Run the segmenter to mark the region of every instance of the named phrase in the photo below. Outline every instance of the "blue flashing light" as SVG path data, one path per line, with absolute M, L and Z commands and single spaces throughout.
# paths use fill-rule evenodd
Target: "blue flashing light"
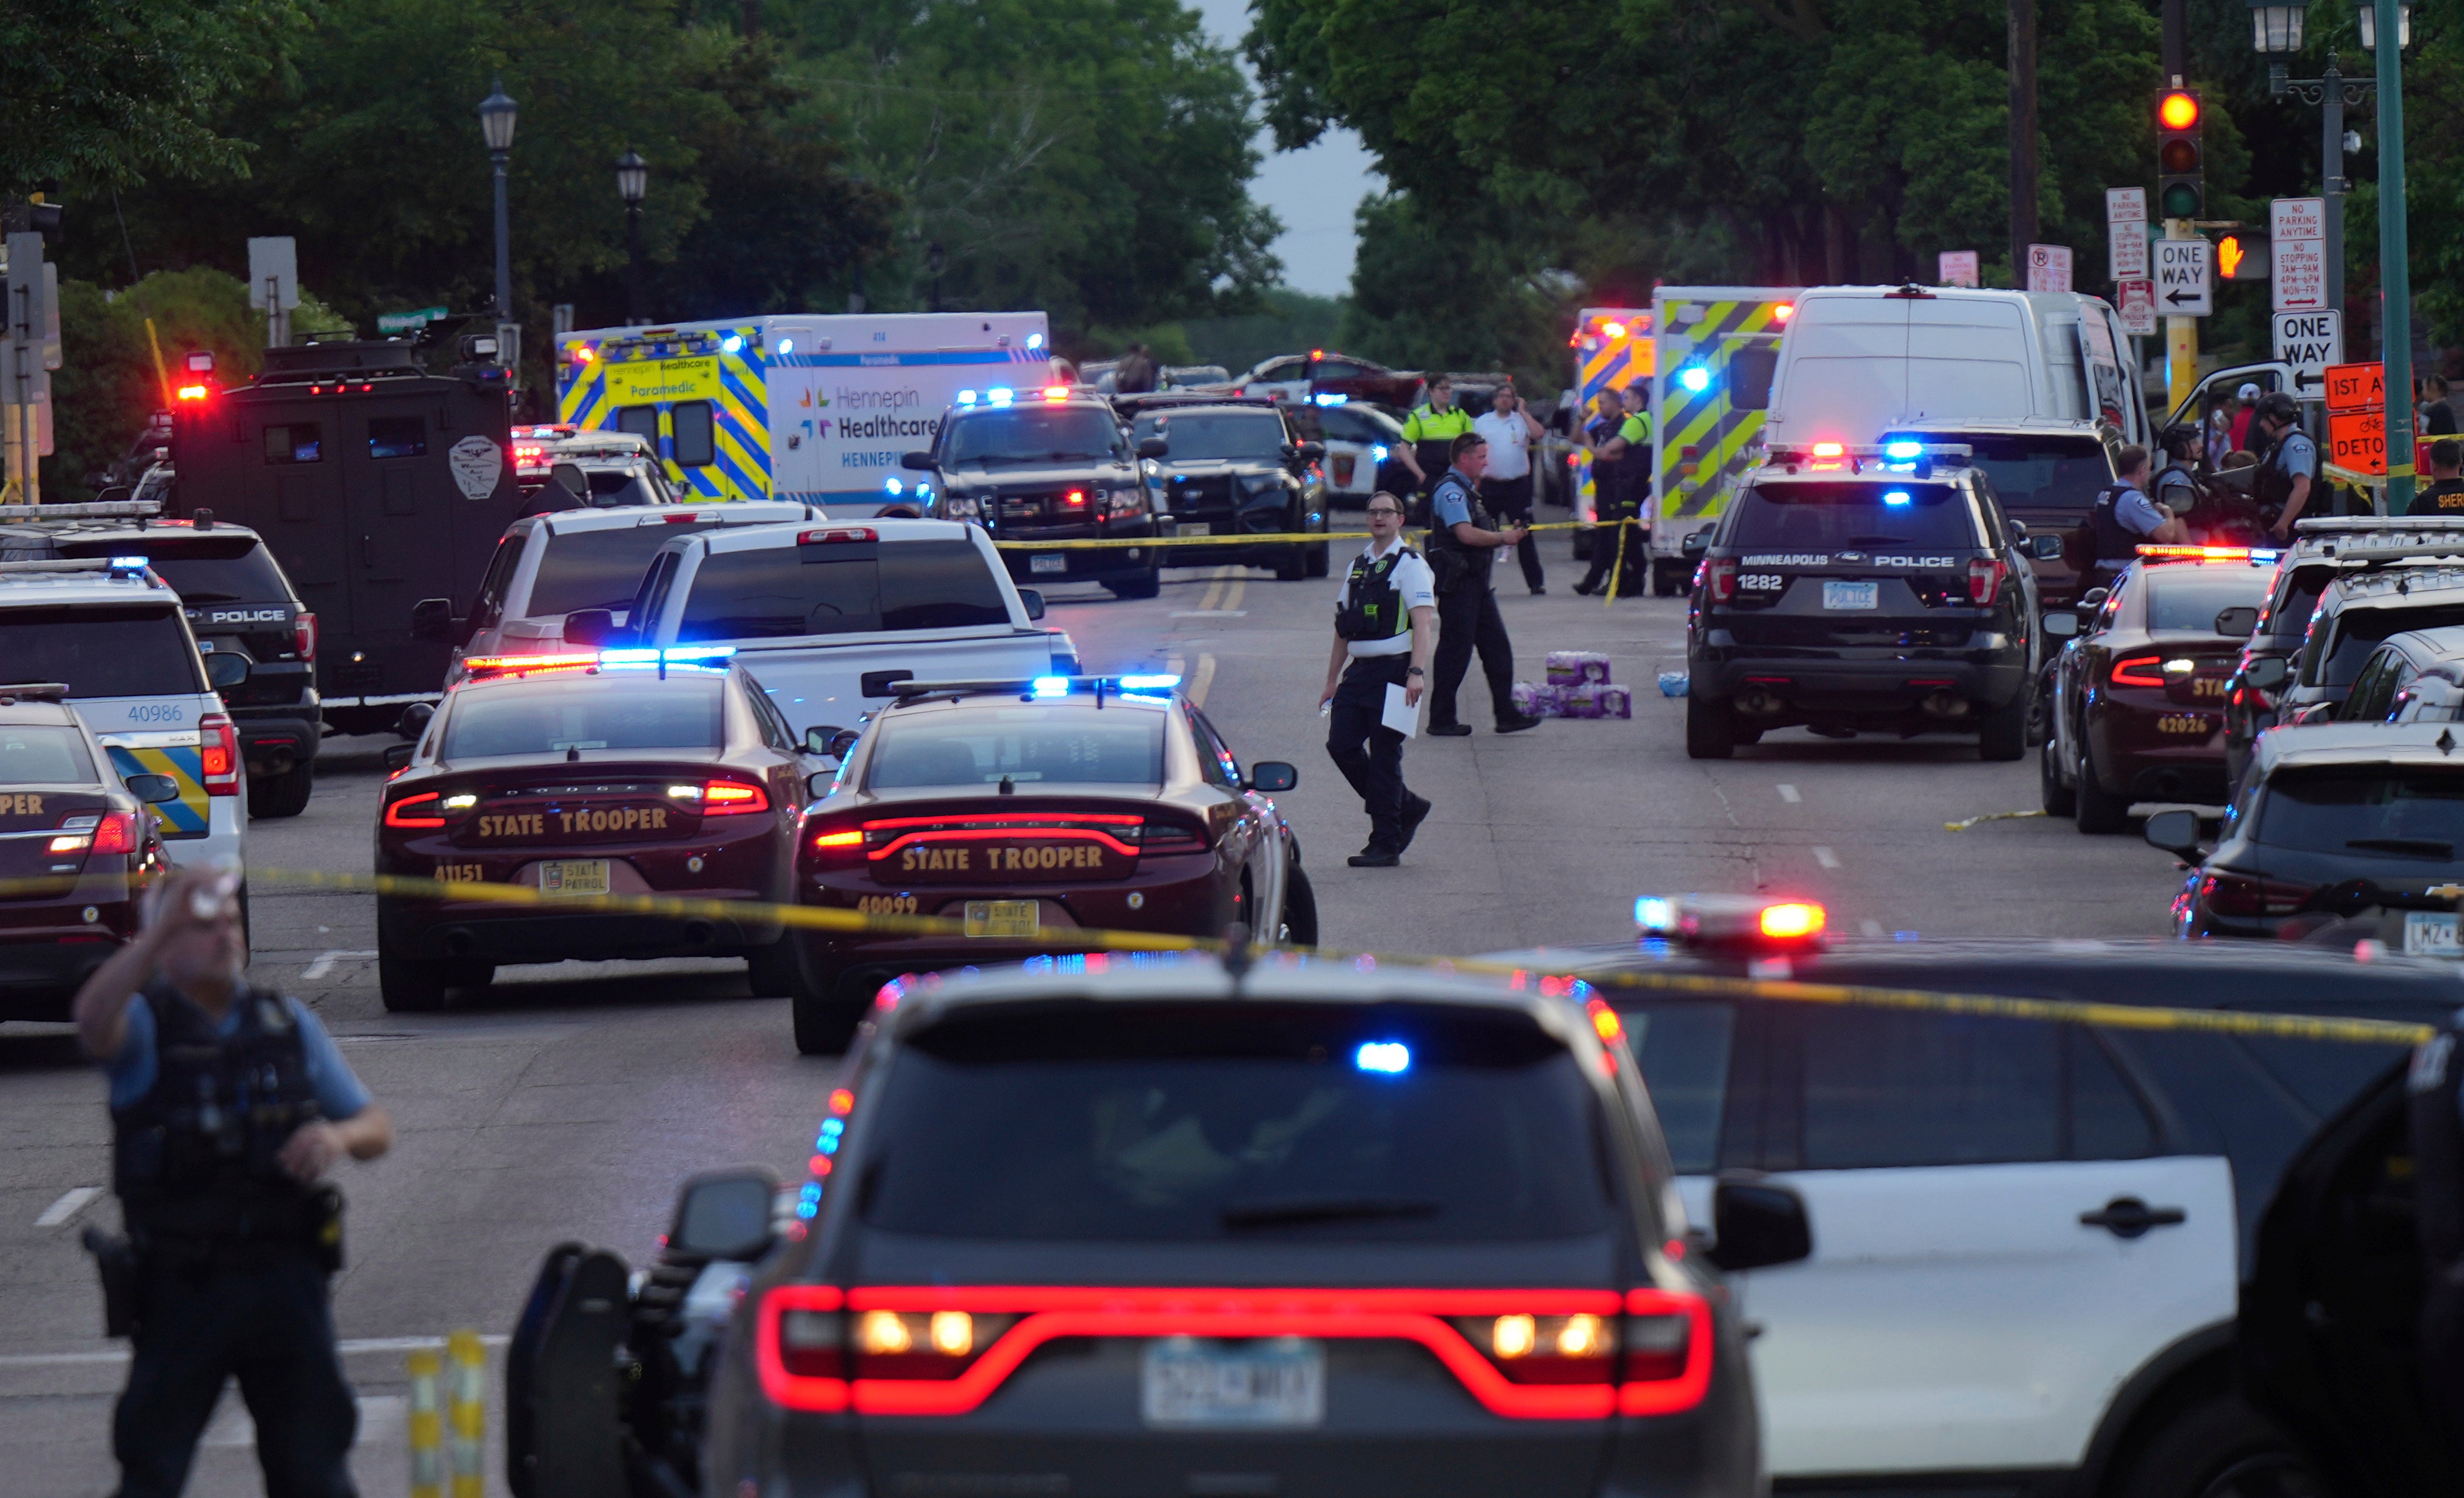
M 1031 694 L 1038 698 L 1048 698 L 1066 696 L 1069 690 L 1069 678 L 1058 676 L 1042 676 L 1034 679 L 1031 685 Z
M 1373 446 L 1372 451 L 1374 458 L 1377 461 L 1383 463 L 1390 455 L 1390 451 L 1384 444 Z
M 672 663 L 729 659 L 737 652 L 737 647 L 724 645 L 664 648 L 659 653 L 662 660 Z
M 956 399 L 957 405 L 963 407 L 973 407 L 979 399 L 978 392 L 971 388 L 958 390 Z
M 1678 376 L 1678 383 L 1688 392 L 1699 394 L 1707 389 L 1711 382 L 1711 372 L 1706 367 L 1700 365 L 1690 365 L 1681 370 Z
M 740 351 L 743 341 L 741 337 L 737 335 L 731 335 L 723 340 L 721 346 L 724 352 L 733 354 Z
M 656 665 L 659 659 L 659 651 L 655 649 L 615 649 L 599 651 L 599 662 L 604 666 L 637 665 Z
M 1635 919 L 1638 926 L 1647 931 L 1665 932 L 1673 927 L 1675 918 L 1672 902 L 1662 897 L 1638 897 L 1635 906 Z
M 1894 931 L 1893 937 L 1894 941 L 1901 942 L 1913 942 L 1921 939 L 1918 932 L 1910 930 Z
M 1892 491 L 1885 494 L 1883 497 L 1885 505 L 1893 507 L 1903 507 L 1912 503 L 1912 497 L 1907 491 Z
M 1014 397 L 1015 391 L 1009 387 L 993 387 L 987 392 L 992 405 L 1001 406 L 1009 405 Z
M 1151 691 L 1169 691 L 1177 687 L 1182 679 L 1178 674 L 1140 674 L 1120 676 L 1117 680 L 1120 690 L 1127 692 Z
M 1900 440 L 1886 443 L 1883 448 L 1885 456 L 1894 460 L 1908 461 L 1924 456 L 1924 443 L 1910 440 Z
M 111 558 L 106 565 L 113 569 L 143 570 L 147 566 L 149 559 L 143 556 L 123 556 Z
M 1411 1056 L 1407 1046 L 1400 1042 L 1366 1042 L 1356 1049 L 1354 1063 L 1358 1070 L 1388 1075 L 1398 1075 L 1408 1070 L 1411 1064 Z
M 794 345 L 793 339 L 781 339 L 779 345 L 779 350 L 782 355 L 792 352 Z
M 1312 403 L 1319 407 L 1338 407 L 1348 404 L 1348 395 L 1337 393 L 1319 393 L 1312 396 Z
M 1045 336 L 1040 333 L 1028 334 L 1025 342 L 1025 347 L 1030 351 L 1036 351 L 1042 349 L 1045 343 Z
M 886 492 L 893 496 L 904 493 L 904 483 L 898 476 L 891 476 L 885 479 L 884 486 Z

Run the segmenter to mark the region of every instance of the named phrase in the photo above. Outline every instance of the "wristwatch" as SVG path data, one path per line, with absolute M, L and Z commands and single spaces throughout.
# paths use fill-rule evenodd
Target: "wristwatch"
M 1406 676 L 1424 675 L 1425 673 L 1422 668 L 1416 666 L 1407 667 Z

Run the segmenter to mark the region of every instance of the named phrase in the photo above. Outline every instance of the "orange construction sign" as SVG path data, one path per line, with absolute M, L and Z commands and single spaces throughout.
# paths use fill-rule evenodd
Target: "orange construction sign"
M 2332 414 L 2365 411 L 2383 411 L 2385 402 L 2382 363 L 2371 363 L 2330 365 L 2326 370 L 2323 392 L 2326 408 Z
M 2328 462 L 2349 471 L 2374 476 L 2387 475 L 2387 443 L 2383 409 L 2373 408 L 2362 410 L 2330 412 L 2328 420 Z M 2336 370 L 2330 369 L 2330 389 Z M 2380 366 L 2368 365 L 2374 372 Z

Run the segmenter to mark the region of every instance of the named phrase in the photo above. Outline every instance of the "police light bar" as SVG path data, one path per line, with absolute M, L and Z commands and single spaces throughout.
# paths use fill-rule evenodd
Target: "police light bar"
M 2278 550 L 2186 544 L 2161 544 L 2142 543 L 2135 547 L 2138 557 L 2153 561 L 2189 560 L 2207 562 L 2246 562 L 2252 565 L 2273 565 L 2281 554 Z
M 1969 444 L 1933 442 L 1917 439 L 1896 438 L 1873 445 L 1853 445 L 1836 441 L 1819 441 L 1804 445 L 1774 446 L 1768 450 L 1769 460 L 1786 463 L 1844 458 L 1858 461 L 1897 462 L 1903 463 L 1925 459 L 1964 466 L 1974 452 Z
M 1042 393 L 1045 400 L 1048 402 L 1057 402 L 1067 399 L 1070 392 L 1069 386 L 1063 385 L 1054 385 L 1045 387 Z
M 1687 946 L 1763 954 L 1803 951 L 1821 944 L 1827 928 L 1827 910 L 1813 902 L 1766 899 L 1755 895 L 1694 893 L 1669 896 L 1641 896 L 1635 903 L 1635 918 L 1639 938 L 1669 940 Z
M 145 558 L 139 557 L 71 559 L 0 562 L 0 576 L 17 576 L 48 574 L 101 573 L 112 576 L 149 576 Z
M 1169 694 L 1177 689 L 1182 678 L 1177 674 L 1143 673 L 1111 676 L 1050 674 L 1027 678 L 931 681 L 900 680 L 888 684 L 889 694 L 901 699 L 941 695 L 1018 695 L 1051 700 L 1079 694 L 1141 695 Z
M 57 520 L 111 518 L 146 518 L 160 516 L 163 503 L 157 499 L 127 500 L 56 504 L 0 504 L 0 520 Z
M 2370 517 L 2297 521 L 2293 553 L 2298 561 L 2350 561 L 2376 563 L 2464 555 L 2464 518 Z
M 603 650 L 473 656 L 461 662 L 465 672 L 472 675 L 521 673 L 611 668 L 649 668 L 693 667 L 718 669 L 737 652 L 734 646 L 688 646 L 664 648 L 611 649 Z

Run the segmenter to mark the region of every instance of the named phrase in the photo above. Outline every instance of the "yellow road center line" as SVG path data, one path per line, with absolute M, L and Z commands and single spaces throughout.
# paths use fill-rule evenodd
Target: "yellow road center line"
M 1991 821 L 2023 819 L 2047 816 L 2046 811 L 2040 809 L 2034 809 L 1979 814 L 1960 821 L 1948 822 L 1944 825 L 1947 831 L 1955 832 L 1965 831 L 1979 824 Z
M 1221 606 L 1226 611 L 1236 610 L 1241 607 L 1246 585 L 1246 579 L 1243 577 L 1235 577 L 1225 593 Z
M 1201 653 L 1194 680 L 1185 694 L 1192 705 L 1202 710 L 1216 672 L 1217 664 L 1216 658 L 1210 653 Z

